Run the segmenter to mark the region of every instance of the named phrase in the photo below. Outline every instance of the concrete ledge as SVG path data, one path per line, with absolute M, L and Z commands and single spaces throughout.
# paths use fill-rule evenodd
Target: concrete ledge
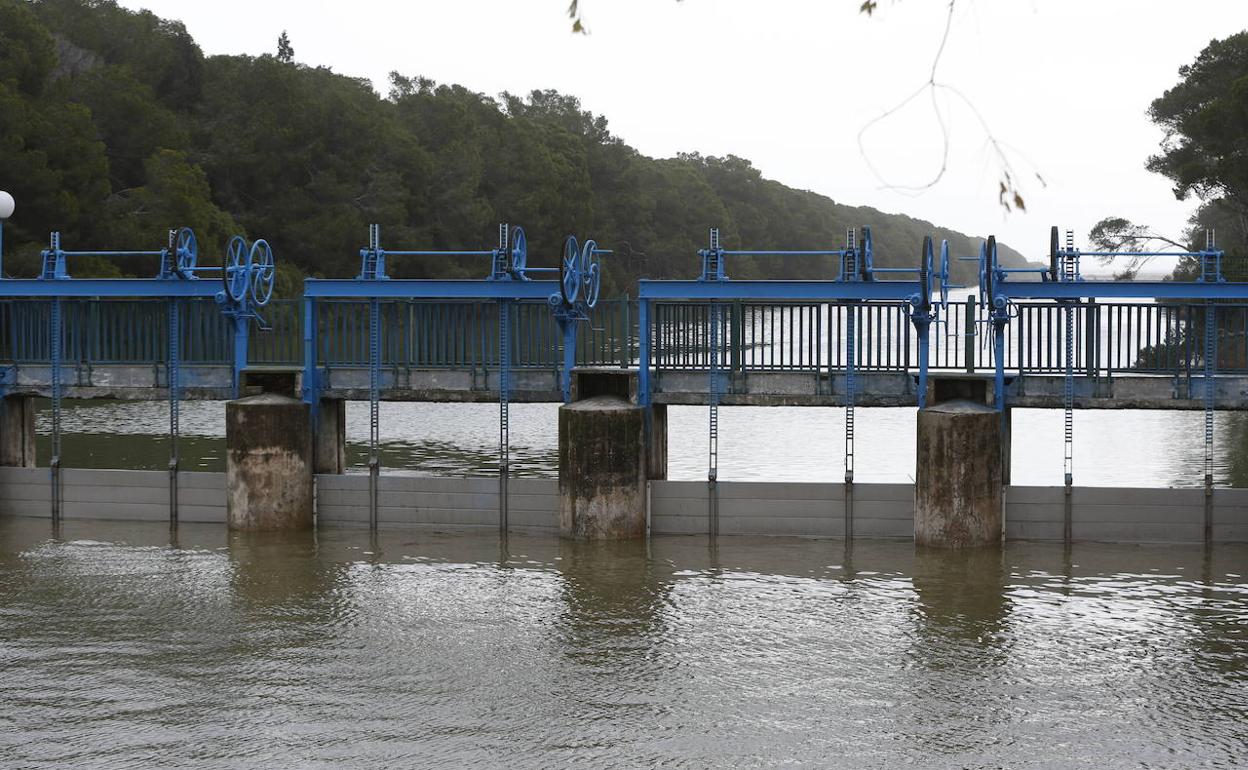
M 1075 406 L 1081 409 L 1134 409 L 1203 410 L 1203 381 L 1198 374 L 1118 374 L 1111 376 L 1075 376 Z M 733 372 L 721 401 L 725 405 L 786 406 L 844 406 L 845 377 L 843 372 L 759 370 Z M 390 366 L 382 368 L 382 400 L 404 402 L 490 402 L 498 400 L 497 368 L 423 369 Z M 65 366 L 62 375 L 65 398 L 108 398 L 126 400 L 166 400 L 168 381 L 164 363 L 141 365 Z M 858 374 L 856 404 L 861 406 L 908 407 L 917 405 L 917 372 L 897 371 L 881 372 L 863 371 Z M 654 374 L 655 404 L 707 405 L 707 372 L 703 369 L 661 369 Z M 1063 376 L 1056 374 L 1007 374 L 1009 405 L 1030 408 L 1063 408 Z M 230 366 L 206 364 L 182 365 L 182 391 L 184 400 L 225 400 L 232 397 Z M 556 367 L 512 370 L 512 402 L 562 402 Z M 322 397 L 350 400 L 368 400 L 368 369 L 363 366 L 322 367 Z M 16 366 L 16 379 L 8 392 L 13 395 L 50 396 L 50 368 L 41 364 L 21 364 Z M 1240 411 L 1248 402 L 1248 375 L 1219 375 L 1215 381 L 1215 409 Z M 970 375 L 958 373 L 958 377 L 988 376 L 983 370 Z M 943 370 L 932 370 L 933 378 L 951 373 Z M 636 373 L 636 369 L 602 370 Z

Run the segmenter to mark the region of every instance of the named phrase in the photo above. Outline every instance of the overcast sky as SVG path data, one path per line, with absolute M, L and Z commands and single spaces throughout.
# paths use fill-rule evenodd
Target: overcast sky
M 662 157 L 685 151 L 747 157 L 768 177 L 851 204 L 908 214 L 973 234 L 994 234 L 1033 259 L 1046 254 L 1050 224 L 1075 229 L 1082 245 L 1089 227 L 1106 214 L 1121 215 L 1177 235 L 1196 204 L 1176 201 L 1166 180 L 1143 169 L 1162 136 L 1145 116 L 1149 103 L 1177 81 L 1179 66 L 1191 62 L 1208 42 L 1248 28 L 1248 0 L 960 0 L 937 79 L 956 87 L 979 110 L 997 140 L 1012 149 L 1010 160 L 1021 179 L 1028 212 L 1006 214 L 996 202 L 1001 169 L 974 114 L 957 97 L 942 91 L 937 101 L 952 133 L 948 170 L 940 184 L 918 195 L 886 187 L 871 173 L 869 159 L 893 186 L 920 185 L 941 166 L 940 132 L 927 94 L 867 133 L 868 158 L 858 151 L 858 132 L 925 82 L 943 30 L 947 5 L 943 0 L 882 0 L 873 19 L 858 13 L 859 0 L 580 0 L 588 35 L 571 34 L 566 0 L 354 0 L 350 3 L 327 0 L 122 0 L 123 5 L 182 20 L 207 54 L 273 52 L 280 32 L 287 29 L 299 62 L 369 79 L 385 94 L 390 70 L 456 83 L 487 94 L 549 88 L 578 96 L 587 109 L 608 117 L 612 131 L 645 154 Z

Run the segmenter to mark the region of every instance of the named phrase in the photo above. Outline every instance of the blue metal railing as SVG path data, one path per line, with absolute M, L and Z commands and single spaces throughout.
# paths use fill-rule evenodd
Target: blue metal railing
M 860 371 L 899 372 L 917 368 L 917 340 L 902 303 L 852 307 L 833 303 L 737 303 L 727 303 L 717 335 L 724 367 L 741 372 L 824 372 L 844 369 L 846 358 L 846 322 L 850 312 L 856 313 L 855 361 Z M 1203 366 L 1205 306 L 1201 303 L 1083 302 L 1075 307 L 1075 358 L 1080 375 L 1111 376 L 1118 373 L 1186 374 Z M 381 302 L 384 365 L 415 368 L 488 368 L 498 366 L 498 308 L 495 302 L 435 302 L 398 300 Z M 167 355 L 167 300 L 83 300 L 62 300 L 66 365 L 126 365 L 163 363 Z M 1052 302 L 1019 302 L 1007 339 L 1006 367 L 1014 373 L 1063 373 L 1065 312 Z M 655 368 L 707 370 L 710 360 L 708 303 L 657 303 L 651 316 Z M 592 323 L 578 327 L 577 365 L 634 367 L 638 357 L 637 304 L 625 298 L 599 302 Z M 950 303 L 931 338 L 930 367 L 937 370 L 989 371 L 992 363 L 981 307 L 973 301 Z M 319 364 L 332 367 L 365 367 L 368 360 L 368 301 L 323 301 L 318 304 Z M 45 364 L 49 362 L 50 303 L 46 300 L 0 300 L 0 363 Z M 181 300 L 180 333 L 183 365 L 229 365 L 233 328 L 210 299 Z M 302 316 L 299 300 L 274 300 L 264 311 L 268 329 L 252 329 L 248 364 L 255 366 L 299 366 L 302 354 Z M 514 368 L 555 368 L 560 365 L 558 328 L 544 303 L 518 303 L 513 306 L 512 357 Z M 1217 372 L 1248 373 L 1248 304 L 1217 304 L 1216 308 Z
M 166 360 L 168 347 L 168 300 L 61 300 L 64 347 L 63 360 L 68 364 L 118 365 L 159 363 Z M 51 303 L 45 300 L 0 300 L 0 360 L 22 364 L 50 362 L 50 343 Z M 215 302 L 208 300 L 180 299 L 182 316 L 180 326 L 182 364 L 229 364 L 232 330 L 227 319 L 223 318 Z

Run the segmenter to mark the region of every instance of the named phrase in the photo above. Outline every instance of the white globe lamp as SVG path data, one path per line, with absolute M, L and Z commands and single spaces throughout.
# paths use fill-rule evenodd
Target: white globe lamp
M 0 278 L 3 278 L 2 260 L 3 258 L 3 222 L 13 215 L 15 208 L 15 201 L 10 193 L 0 190 Z

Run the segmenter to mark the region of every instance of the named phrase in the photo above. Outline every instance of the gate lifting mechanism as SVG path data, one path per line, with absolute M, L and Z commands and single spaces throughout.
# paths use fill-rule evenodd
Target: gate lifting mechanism
M 1066 540 L 1070 539 L 1070 492 L 1073 481 L 1073 416 L 1074 396 L 1075 308 L 1086 301 L 1098 298 L 1145 298 L 1157 300 L 1204 300 L 1203 388 L 1205 441 L 1204 476 L 1206 497 L 1205 540 L 1211 537 L 1213 473 L 1213 415 L 1217 361 L 1216 301 L 1248 300 L 1248 282 L 1228 282 L 1222 272 L 1223 252 L 1215 248 L 1213 231 L 1207 231 L 1205 249 L 1198 251 L 1083 251 L 1075 247 L 1073 231 L 1066 231 L 1063 245 L 1059 240 L 1059 230 L 1055 225 L 1050 232 L 1048 268 L 1007 268 L 999 262 L 996 240 L 992 235 L 980 248 L 979 267 L 981 306 L 986 310 L 993 328 L 995 371 L 994 399 L 997 410 L 1006 408 L 1005 363 L 1005 327 L 1017 313 L 1015 306 L 1017 300 L 1051 300 L 1064 309 L 1064 481 L 1067 492 Z M 1149 259 L 1156 257 L 1196 259 L 1200 269 L 1193 281 L 1088 280 L 1081 271 L 1082 257 Z M 1086 312 L 1085 323 L 1093 324 L 1093 333 L 1100 333 L 1097 313 Z M 1038 274 L 1040 280 L 1011 281 L 1011 275 Z
M 49 248 L 42 252 L 40 277 L 33 279 L 0 279 L 0 298 L 30 299 L 47 298 L 50 302 L 50 368 L 52 415 L 51 499 L 53 521 L 59 522 L 62 511 L 60 468 L 62 400 L 61 372 L 64 356 L 64 324 L 62 300 L 74 298 L 158 298 L 168 300 L 168 346 L 167 377 L 170 407 L 170 452 L 169 469 L 171 525 L 176 525 L 178 514 L 177 474 L 178 468 L 179 405 L 181 392 L 180 361 L 182 299 L 213 298 L 220 307 L 222 314 L 234 320 L 234 340 L 232 350 L 232 390 L 237 397 L 241 372 L 246 368 L 250 320 L 256 319 L 261 328 L 268 328 L 258 311 L 271 300 L 276 272 L 272 250 L 264 239 L 250 243 L 237 234 L 230 239 L 221 267 L 198 265 L 198 242 L 192 229 L 185 227 L 169 232 L 168 246 L 153 251 L 70 251 L 62 249 L 60 232 L 51 233 Z M 159 257 L 159 270 L 155 278 L 103 278 L 75 279 L 70 274 L 70 259 L 85 257 L 124 258 Z M 221 284 L 203 277 L 215 274 L 221 275 Z
M 316 430 L 323 368 L 318 366 L 316 300 L 321 299 L 367 299 L 369 303 L 370 525 L 376 528 L 380 469 L 379 430 L 382 342 L 381 300 L 469 301 L 474 300 L 497 301 L 499 306 L 499 460 L 500 530 L 507 531 L 509 463 L 509 404 L 511 393 L 512 346 L 512 304 L 524 301 L 542 301 L 549 306 L 562 334 L 563 364 L 559 382 L 565 403 L 570 400 L 571 373 L 576 361 L 576 321 L 587 321 L 599 298 L 601 278 L 600 256 L 611 253 L 590 240 L 581 245 L 573 235 L 566 238 L 559 267 L 528 267 L 527 237 L 522 227 L 500 224 L 498 246 L 492 250 L 464 251 L 417 250 L 385 250 L 380 244 L 380 225 L 369 225 L 369 245 L 361 250 L 361 272 L 356 279 L 306 279 L 304 297 L 304 361 L 303 396 L 311 409 Z M 489 257 L 491 268 L 486 279 L 454 280 L 430 279 L 391 279 L 386 273 L 386 257 Z M 556 280 L 533 280 L 532 274 L 559 274 Z
M 709 303 L 708 322 L 709 359 L 708 530 L 714 536 L 718 531 L 718 473 L 719 405 L 727 383 L 723 369 L 721 340 L 723 304 L 739 301 L 822 301 L 846 306 L 845 423 L 846 538 L 852 537 L 852 486 L 854 478 L 854 411 L 856 392 L 857 313 L 867 303 L 906 303 L 919 340 L 918 400 L 921 408 L 926 399 L 930 326 L 947 307 L 949 290 L 949 250 L 946 241 L 941 244 L 939 270 L 935 264 L 932 238 L 925 237 L 917 267 L 875 268 L 871 230 L 864 226 L 860 241 L 854 229 L 847 230 L 846 246 L 839 249 L 813 250 L 727 250 L 722 247 L 718 228 L 711 228 L 709 247 L 699 251 L 703 271 L 697 280 L 640 280 L 639 285 L 640 343 L 639 388 L 642 405 L 651 405 L 656 384 L 651 370 L 653 323 L 650 318 L 656 303 Z M 839 276 L 833 280 L 731 280 L 726 271 L 726 258 L 739 256 L 760 257 L 836 257 L 839 261 Z M 891 274 L 908 274 L 911 279 L 883 279 Z M 939 299 L 934 299 L 934 287 L 939 289 Z

